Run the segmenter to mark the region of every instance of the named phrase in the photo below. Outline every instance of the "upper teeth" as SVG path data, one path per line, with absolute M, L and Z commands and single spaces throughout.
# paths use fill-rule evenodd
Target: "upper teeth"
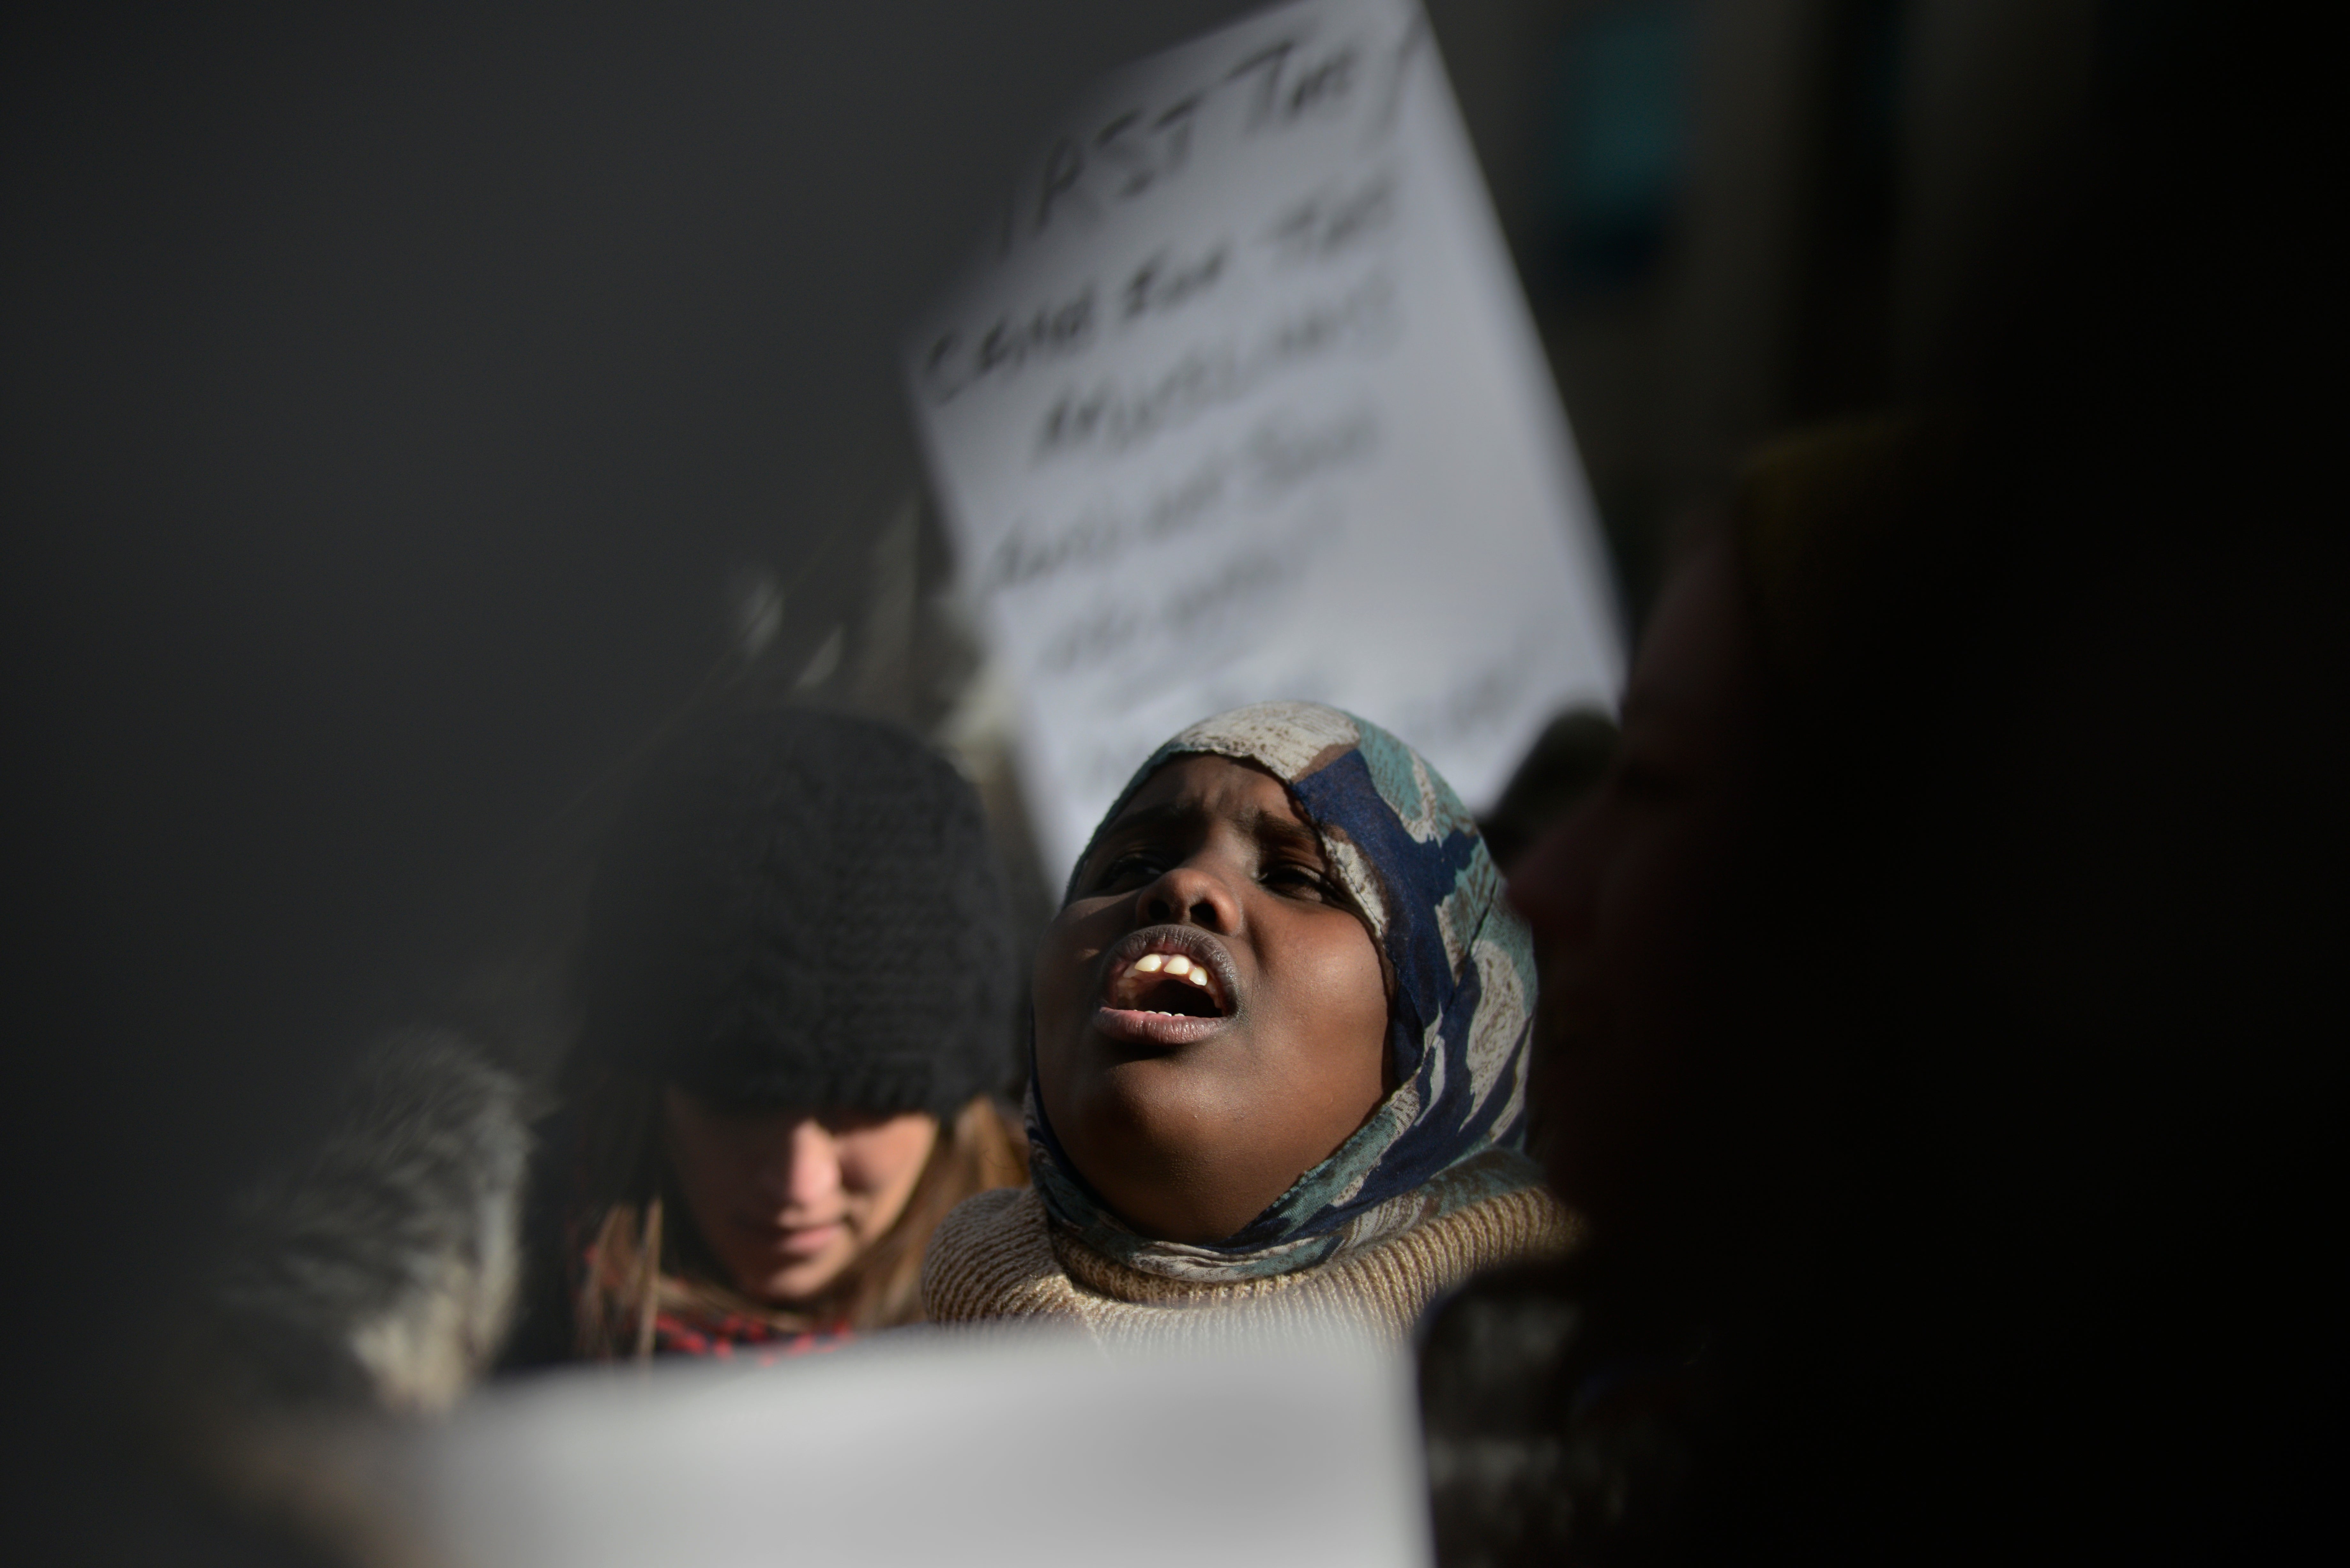
M 1208 969 L 1180 954 L 1164 954 L 1153 952 L 1143 955 L 1132 966 L 1137 972 L 1147 973 L 1162 972 L 1170 977 L 1187 980 L 1198 987 L 1208 988 L 1211 982 Z

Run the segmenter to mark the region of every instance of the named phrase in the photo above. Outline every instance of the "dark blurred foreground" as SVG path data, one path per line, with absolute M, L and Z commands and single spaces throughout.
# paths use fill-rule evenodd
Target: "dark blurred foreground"
M 2255 16 L 2172 13 L 2114 59 L 2042 207 L 2014 213 L 2006 263 L 1984 275 L 1973 337 L 1892 414 L 1813 426 L 1761 450 L 1668 589 L 1630 683 L 1619 757 L 1587 807 L 1516 865 L 1518 898 L 1534 919 L 1555 1040 L 1548 1161 L 1564 1195 L 1591 1215 L 1599 1244 L 1567 1264 L 1475 1288 L 1439 1316 L 1423 1373 L 1440 1542 L 1450 1562 L 1735 1561 L 1763 1548 L 1838 1562 L 2089 1554 L 2188 1561 L 2287 1553 L 2323 1506 L 2324 1404 L 2335 1374 L 2324 1257 L 2333 1105 L 2329 893 L 2342 871 L 2346 548 L 2293 346 L 2330 352 L 2327 262 L 2310 174 L 2324 150 L 2313 42 Z
M 316 1122 L 348 1044 L 437 992 L 536 849 L 512 847 L 626 756 L 726 658 L 720 587 L 745 562 L 770 562 L 786 620 L 772 660 L 802 674 L 863 607 L 864 566 L 826 566 L 820 518 L 875 514 L 840 455 L 889 424 L 886 345 L 1028 127 L 1003 105 L 1050 102 L 1087 72 L 1207 25 L 1196 11 L 635 20 L 597 16 L 68 23 L 16 40 L 10 172 L 23 242 L 13 263 L 9 587 L 20 856 L 9 963 L 21 1013 L 10 1147 L 27 1222 L 16 1248 L 18 1481 L 88 1557 L 197 1560 L 247 1549 L 197 1507 L 159 1503 L 120 1435 L 118 1376 L 162 1337 L 151 1317 L 224 1191 Z M 2340 866 L 2342 538 L 2315 483 L 2324 352 L 2316 47 L 2281 26 L 2191 6 L 2111 6 L 2098 13 L 2084 130 L 2043 141 L 2061 196 L 2027 211 L 1913 374 L 1866 369 L 1886 329 L 1835 336 L 1866 278 L 1868 178 L 1851 174 L 1853 252 L 1807 251 L 1824 279 L 1740 312 L 1690 361 L 1727 372 L 1746 327 L 1863 347 L 1720 422 L 1724 451 L 1796 417 L 1963 395 L 1978 409 L 1949 527 L 1873 597 L 1869 662 L 1806 740 L 1810 812 L 1754 927 L 1756 1089 L 1696 1164 L 1788 1204 L 1783 1246 L 1738 1254 L 1757 1274 L 1712 1542 L 1727 1552 L 1774 1534 L 1867 1557 L 2130 1547 L 2258 1552 L 2291 1525 L 2321 1458 L 2300 1425 L 2331 1366 L 2322 1305 L 2330 888 Z M 1577 334 L 1631 336 L 1669 246 L 1627 197 L 1617 224 L 1559 223 L 1556 289 L 1528 275 L 1570 367 Z M 1657 572 L 1673 505 L 1727 490 L 1726 459 L 1691 459 L 1680 485 L 1601 457 L 1625 482 L 1627 579 Z M 1950 20 L 1924 6 L 1825 8 L 1865 63 L 1873 15 Z M 1575 400 L 1603 453 L 1627 400 Z M 892 495 L 905 465 L 874 437 L 872 491 Z M 1883 1067 L 1814 1097 L 1817 1062 Z

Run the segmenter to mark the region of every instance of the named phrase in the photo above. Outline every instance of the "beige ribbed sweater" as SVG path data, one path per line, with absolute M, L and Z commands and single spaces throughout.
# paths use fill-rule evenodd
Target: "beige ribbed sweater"
M 1121 1264 L 1049 1224 L 1041 1199 L 1031 1187 L 983 1192 L 954 1209 L 936 1231 L 925 1261 L 921 1290 L 927 1316 L 937 1324 L 1024 1320 L 1075 1324 L 1100 1341 L 1137 1346 L 1192 1345 L 1242 1332 L 1257 1337 L 1352 1332 L 1399 1343 L 1435 1297 L 1480 1270 L 1513 1261 L 1562 1256 L 1581 1240 L 1582 1223 L 1544 1189 L 1531 1185 L 1467 1204 L 1375 1243 L 1295 1272 L 1222 1283 L 1168 1279 Z M 1430 1184 L 1430 1210 L 1443 1209 L 1441 1177 Z

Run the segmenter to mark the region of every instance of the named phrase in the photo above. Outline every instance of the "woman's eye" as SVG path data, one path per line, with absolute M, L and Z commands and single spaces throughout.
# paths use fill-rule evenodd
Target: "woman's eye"
M 1139 885 L 1164 873 L 1163 857 L 1146 852 L 1129 851 L 1118 855 L 1105 865 L 1094 881 L 1097 891 L 1109 891 Z
M 1279 863 L 1269 867 L 1262 874 L 1261 880 L 1274 890 L 1293 896 L 1326 898 L 1329 896 L 1326 876 L 1316 868 L 1292 863 Z

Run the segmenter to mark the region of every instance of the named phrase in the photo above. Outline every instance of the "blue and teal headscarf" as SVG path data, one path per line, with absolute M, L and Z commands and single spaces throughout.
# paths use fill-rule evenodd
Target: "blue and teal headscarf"
M 1103 818 L 1106 825 L 1156 770 L 1174 756 L 1211 753 L 1256 763 L 1282 781 L 1320 837 L 1326 858 L 1362 911 L 1394 977 L 1388 1040 L 1399 1085 L 1356 1133 L 1232 1238 L 1208 1247 L 1149 1240 L 1127 1228 L 1075 1170 L 1054 1136 L 1032 1082 L 1026 1111 L 1034 1180 L 1053 1220 L 1100 1252 L 1136 1268 L 1170 1277 L 1220 1282 L 1283 1273 L 1315 1264 L 1488 1196 L 1540 1179 L 1530 1160 L 1478 1158 L 1522 1147 L 1535 974 L 1529 931 L 1503 899 L 1502 879 L 1471 816 L 1449 786 L 1416 753 L 1381 729 L 1333 708 L 1305 702 L 1267 702 L 1232 711 L 1185 729 L 1142 764 Z M 1461 1180 L 1457 1168 L 1476 1160 L 1476 1179 Z

